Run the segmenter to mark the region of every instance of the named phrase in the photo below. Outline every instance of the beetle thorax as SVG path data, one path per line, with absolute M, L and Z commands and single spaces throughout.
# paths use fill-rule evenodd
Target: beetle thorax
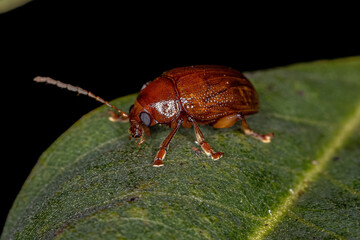
M 175 87 L 172 81 L 167 78 L 159 77 L 145 86 L 138 95 L 137 102 L 145 109 L 143 110 L 150 114 L 154 124 L 159 123 L 165 124 L 170 123 L 179 116 L 181 111 L 181 107 L 179 99 L 176 93 Z

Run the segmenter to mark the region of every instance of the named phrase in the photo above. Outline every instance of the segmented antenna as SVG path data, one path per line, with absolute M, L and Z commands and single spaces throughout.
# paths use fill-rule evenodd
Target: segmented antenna
M 129 118 L 128 114 L 124 112 L 112 105 L 107 101 L 104 100 L 98 96 L 96 96 L 91 92 L 75 86 L 68 84 L 62 82 L 48 77 L 44 77 L 38 76 L 39 77 L 35 77 L 34 80 L 36 82 L 41 82 L 49 84 L 55 85 L 60 88 L 64 88 L 70 91 L 76 92 L 80 94 L 86 95 L 94 99 L 99 102 L 100 102 L 117 111 L 117 112 L 121 117 L 124 121 L 125 120 Z

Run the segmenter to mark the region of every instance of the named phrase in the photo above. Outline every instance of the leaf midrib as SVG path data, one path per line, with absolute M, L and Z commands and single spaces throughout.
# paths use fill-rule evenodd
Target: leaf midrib
M 302 178 L 296 186 L 292 189 L 292 193 L 288 195 L 274 212 L 268 217 L 264 219 L 264 224 L 254 231 L 253 235 L 248 238 L 251 239 L 256 239 L 254 240 L 262 239 L 272 230 L 273 230 L 282 219 L 284 215 L 288 212 L 301 195 L 300 193 L 305 191 L 314 180 L 322 173 L 323 173 L 328 163 L 332 158 L 337 151 L 345 144 L 347 140 L 351 135 L 352 132 L 360 121 L 360 101 L 357 102 L 356 108 L 353 114 L 345 121 L 338 127 L 338 131 L 335 135 L 331 142 L 329 142 L 325 148 L 324 152 L 315 160 L 317 164 L 307 170 L 304 174 Z

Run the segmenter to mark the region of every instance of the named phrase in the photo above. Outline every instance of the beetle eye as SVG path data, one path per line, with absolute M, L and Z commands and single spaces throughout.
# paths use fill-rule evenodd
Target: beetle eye
M 140 118 L 144 125 L 149 126 L 150 126 L 151 120 L 149 114 L 145 112 L 141 112 L 143 113 L 140 113 Z
M 129 109 L 129 113 L 130 113 L 134 106 L 134 104 L 132 104 Z

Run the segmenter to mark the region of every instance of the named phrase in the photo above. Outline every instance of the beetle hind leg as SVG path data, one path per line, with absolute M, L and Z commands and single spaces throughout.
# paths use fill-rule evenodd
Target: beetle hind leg
M 238 117 L 241 119 L 242 129 L 245 135 L 248 135 L 265 143 L 270 143 L 272 138 L 273 138 L 274 134 L 273 133 L 269 133 L 264 135 L 254 132 L 248 125 L 244 117 L 242 116 Z
M 207 156 L 212 156 L 210 157 L 214 160 L 217 160 L 221 158 L 224 154 L 225 153 L 219 152 L 215 152 L 205 140 L 203 135 L 197 123 L 193 120 L 192 122 L 193 122 L 194 129 L 197 141 L 196 143 L 201 146 L 201 147 Z

